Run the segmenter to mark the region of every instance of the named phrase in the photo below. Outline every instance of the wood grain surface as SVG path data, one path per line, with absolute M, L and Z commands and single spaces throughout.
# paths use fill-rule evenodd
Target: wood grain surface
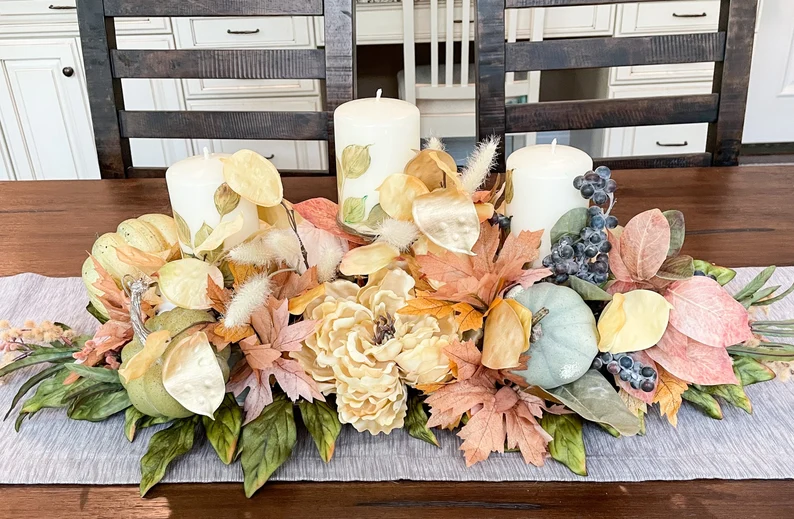
M 717 518 L 789 517 L 794 506 L 794 481 L 703 481 L 687 482 L 583 483 L 547 483 L 525 482 L 493 483 L 397 482 L 372 483 L 279 483 L 266 485 L 252 500 L 246 500 L 239 484 L 189 484 L 157 486 L 146 499 L 140 499 L 135 486 L 0 486 L 0 518 L 103 517 L 143 519 L 165 517 L 259 517 L 476 518 L 494 517 L 595 518 Z M 653 207 L 683 210 L 687 219 L 687 238 L 683 252 L 729 266 L 794 265 L 794 204 L 790 203 L 794 166 L 761 166 L 757 167 L 617 171 L 613 174 L 619 184 L 616 213 L 623 223 L 632 215 Z M 86 254 L 98 234 L 113 231 L 120 221 L 149 212 L 171 212 L 163 179 L 130 179 L 107 181 L 0 182 L 0 246 L 2 250 L 0 276 L 32 271 L 51 276 L 78 276 Z M 317 196 L 335 197 L 335 179 L 331 177 L 285 177 L 285 196 L 294 202 Z

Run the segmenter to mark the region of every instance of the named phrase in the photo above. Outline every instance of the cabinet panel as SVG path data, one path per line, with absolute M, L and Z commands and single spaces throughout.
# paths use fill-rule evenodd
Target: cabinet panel
M 619 8 L 617 30 L 617 35 L 643 35 L 708 32 L 716 31 L 718 25 L 720 4 L 719 0 L 701 0 L 699 1 L 668 1 L 637 4 L 628 4 Z
M 579 36 L 607 36 L 612 34 L 614 30 L 614 22 L 615 6 L 601 6 L 554 7 L 545 9 L 544 38 L 559 38 Z
M 0 121 L 5 137 L 9 156 L 17 179 L 56 179 L 99 178 L 99 173 L 82 73 L 73 72 L 68 78 L 63 69 L 70 66 L 75 72 L 82 69 L 76 38 L 43 40 L 19 40 L 0 42 Z
M 327 170 L 327 143 L 318 141 L 283 141 L 218 139 L 214 140 L 196 139 L 193 145 L 198 153 L 206 146 L 211 152 L 233 153 L 241 149 L 250 149 L 270 159 L 278 169 Z M 322 103 L 319 97 L 287 99 L 230 99 L 208 100 L 187 100 L 188 110 L 203 111 L 320 111 Z

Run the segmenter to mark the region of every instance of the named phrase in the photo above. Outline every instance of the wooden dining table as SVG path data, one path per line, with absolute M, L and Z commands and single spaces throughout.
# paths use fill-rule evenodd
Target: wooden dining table
M 245 499 L 241 484 L 161 484 L 141 500 L 136 486 L 58 485 L 0 486 L 0 518 L 83 517 L 133 517 L 140 519 L 163 517 L 360 517 L 389 518 L 444 517 L 645 518 L 693 517 L 706 518 L 791 517 L 794 506 L 794 480 L 715 480 L 594 483 L 583 478 L 581 482 L 381 482 L 329 483 L 299 482 L 269 483 L 251 499 Z M 680 209 L 686 216 L 687 238 L 682 252 L 726 266 L 794 265 L 794 166 L 751 166 L 734 168 L 701 168 L 615 171 L 619 187 L 615 212 L 622 222 L 647 208 Z M 171 213 L 164 179 L 132 179 L 91 181 L 0 182 L 0 276 L 31 272 L 52 276 L 79 276 L 81 265 L 97 235 L 114 230 L 120 221 L 146 213 Z M 285 196 L 294 202 L 318 196 L 336 199 L 336 179 L 327 177 L 284 177 Z

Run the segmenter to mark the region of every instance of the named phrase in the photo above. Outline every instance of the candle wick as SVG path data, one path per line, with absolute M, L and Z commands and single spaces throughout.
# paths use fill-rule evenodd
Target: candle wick
M 208 160 L 210 157 L 210 153 L 208 147 L 204 147 L 203 150 L 203 155 L 205 160 Z
M 380 100 L 382 93 L 382 89 L 378 89 L 376 93 L 376 99 Z
M 555 138 L 554 138 L 551 144 L 551 153 L 555 155 L 557 143 L 557 139 Z

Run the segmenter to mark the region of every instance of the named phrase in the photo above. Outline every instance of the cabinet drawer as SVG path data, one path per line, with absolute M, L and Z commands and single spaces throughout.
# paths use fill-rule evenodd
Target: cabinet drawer
M 312 24 L 309 17 L 225 17 L 221 18 L 175 18 L 175 30 L 178 48 L 314 48 L 315 44 Z
M 213 152 L 233 153 L 241 149 L 251 149 L 270 159 L 278 169 L 327 170 L 327 143 L 319 141 L 284 141 L 213 139 L 214 140 L 196 139 L 193 145 L 198 153 L 206 146 Z M 187 101 L 187 110 L 204 111 L 320 111 L 322 103 L 319 97 L 307 98 L 292 99 L 236 99 Z
M 545 38 L 561 38 L 581 36 L 604 36 L 613 35 L 614 25 L 615 5 L 602 6 L 551 7 L 545 9 L 545 18 L 543 34 Z
M 699 0 L 695 1 L 671 1 L 631 4 L 620 6 L 618 12 L 617 35 L 627 35 L 631 36 L 678 33 L 691 33 L 716 31 L 718 25 L 720 5 L 720 0 Z
M 77 33 L 76 0 L 1 0 L 0 5 L 0 34 L 8 35 L 15 34 L 30 34 L 35 35 L 43 33 Z M 168 33 L 172 31 L 169 18 L 125 18 L 116 20 L 117 33 L 124 34 L 128 33 L 145 34 Z
M 200 79 L 199 79 L 184 80 L 186 98 L 193 99 L 251 97 L 286 97 L 299 95 L 316 96 L 320 94 L 320 82 L 316 80 L 297 80 L 293 79 L 275 80 Z
M 621 67 L 615 67 L 611 69 L 610 78 L 610 85 L 616 85 L 673 83 L 693 81 L 709 81 L 713 79 L 714 63 L 687 63 L 683 64 L 653 65 L 645 65 Z

